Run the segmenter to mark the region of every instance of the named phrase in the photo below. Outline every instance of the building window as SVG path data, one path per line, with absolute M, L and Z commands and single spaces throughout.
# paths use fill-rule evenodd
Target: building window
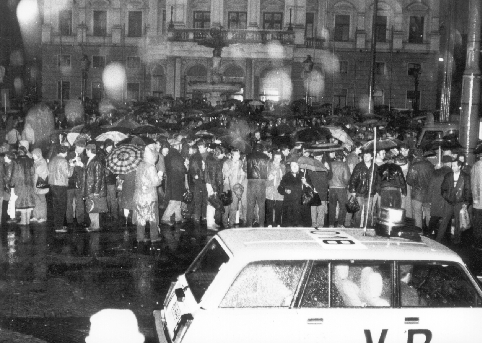
M 421 64 L 417 63 L 408 63 L 407 70 L 407 75 L 412 76 L 417 72 L 418 73 L 420 73 L 421 68 Z
M 107 11 L 94 11 L 93 14 L 93 35 L 96 36 L 102 36 L 100 37 L 106 36 L 107 30 Z
M 419 44 L 423 43 L 424 33 L 424 17 L 422 16 L 411 16 L 410 19 L 409 33 L 409 37 L 408 42 L 411 43 Z
M 60 99 L 65 100 L 70 99 L 70 82 L 68 81 L 58 81 L 57 86 L 57 98 Z
M 415 110 L 418 110 L 420 107 L 420 91 L 408 90 L 407 93 L 407 104 L 410 105 L 406 107 L 408 108 L 411 108 Z M 416 105 L 419 108 L 415 108 Z
M 246 29 L 247 27 L 247 12 L 228 12 L 228 28 L 231 29 Z
M 127 98 L 130 100 L 139 100 L 140 94 L 140 84 L 138 83 L 127 83 Z
M 194 11 L 194 13 L 193 24 L 194 28 L 209 28 L 210 26 L 210 12 L 208 11 Z
M 266 30 L 281 30 L 283 25 L 282 21 L 283 17 L 281 12 L 264 12 L 263 15 L 263 29 Z
M 105 66 L 105 60 L 106 62 L 105 56 L 92 56 L 92 67 L 95 68 L 104 68 Z
M 373 94 L 374 105 L 379 106 L 384 104 L 384 91 L 382 90 L 375 90 Z
M 342 108 L 346 106 L 347 98 L 347 93 L 348 93 L 347 89 L 341 89 L 338 94 L 334 95 L 335 106 L 339 108 Z
M 128 37 L 141 37 L 142 35 L 143 30 L 142 23 L 142 11 L 129 11 L 128 16 Z
M 375 37 L 377 42 L 386 42 L 387 40 L 387 16 L 377 16 L 376 18 L 375 33 Z
M 340 61 L 339 64 L 339 73 L 342 74 L 347 74 L 348 72 L 348 61 Z
M 334 40 L 337 41 L 348 41 L 349 39 L 350 23 L 350 15 L 336 15 L 335 18 L 335 27 Z
M 67 55 L 66 54 L 62 55 L 58 55 L 58 66 L 62 68 L 70 68 L 71 66 L 71 55 Z
M 315 13 L 309 12 L 307 13 L 306 14 L 306 20 L 305 33 L 305 37 L 310 38 L 314 37 L 314 21 Z
M 140 57 L 134 56 L 129 56 L 131 57 L 127 57 L 127 68 L 130 69 L 135 69 L 140 68 L 141 64 L 140 59 Z
M 385 75 L 386 73 L 386 63 L 384 62 L 376 62 L 375 65 L 375 74 L 378 75 Z
M 100 82 L 92 82 L 92 90 L 91 88 L 92 94 L 92 99 L 97 100 L 101 100 L 103 97 L 103 90 L 102 83 Z
M 59 28 L 60 34 L 64 36 L 68 36 L 72 35 L 72 11 L 70 10 L 61 10 L 59 13 Z

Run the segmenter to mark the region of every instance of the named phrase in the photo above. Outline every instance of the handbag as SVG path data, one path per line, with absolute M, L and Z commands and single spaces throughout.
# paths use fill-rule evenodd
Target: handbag
M 470 218 L 467 208 L 467 206 L 463 206 L 460 211 L 459 214 L 460 227 L 462 231 L 464 231 L 470 228 L 471 225 Z
M 86 211 L 89 213 L 106 213 L 108 210 L 107 202 L 107 198 L 105 197 L 101 197 L 95 196 L 93 197 L 88 197 L 85 202 Z
M 36 188 L 41 189 L 49 188 L 51 186 L 48 183 L 48 176 L 45 178 L 41 178 L 43 177 L 38 176 L 36 184 Z
M 182 202 L 187 203 L 185 204 L 190 204 L 193 200 L 193 192 L 188 189 L 186 189 L 182 196 Z
M 351 196 L 345 206 L 346 206 L 347 211 L 350 213 L 354 213 L 360 210 L 360 206 L 356 198 L 352 196 Z
M 321 198 L 320 198 L 318 193 L 314 192 L 314 190 L 310 187 L 306 187 L 303 192 L 302 195 L 302 205 L 309 206 L 320 206 L 321 204 Z
M 228 191 L 223 192 L 219 195 L 220 199 L 223 204 L 223 206 L 229 206 L 233 201 L 232 191 L 230 190 L 226 190 Z

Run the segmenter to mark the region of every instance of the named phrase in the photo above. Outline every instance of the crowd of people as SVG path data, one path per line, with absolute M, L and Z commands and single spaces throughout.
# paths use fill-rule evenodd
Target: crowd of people
M 67 233 L 76 227 L 91 231 L 100 231 L 104 224 L 122 224 L 128 221 L 137 226 L 137 243 L 160 244 L 163 227 L 175 226 L 190 221 L 214 231 L 239 227 L 359 227 L 376 225 L 379 207 L 404 208 L 406 216 L 413 219 L 415 225 L 439 241 L 445 241 L 449 229 L 452 244 L 460 244 L 462 230 L 459 213 L 463 209 L 471 214 L 477 247 L 482 245 L 481 161 L 470 167 L 466 165 L 464 156 L 445 152 L 440 165 L 436 167 L 424 157 L 423 151 L 404 142 L 396 148 L 384 150 L 362 150 L 362 143 L 356 143 L 343 149 L 316 151 L 299 142 L 292 146 L 283 144 L 277 145 L 258 132 L 252 134 L 249 152 L 223 144 L 214 136 L 209 139 L 172 134 L 169 139 L 161 137 L 154 139 L 144 137 L 142 162 L 132 171 L 126 174 L 113 174 L 106 166 L 106 160 L 117 144 L 109 139 L 99 142 L 80 137 L 71 145 L 64 136 L 53 134 L 48 152 L 30 148 L 28 132 L 8 132 L 0 153 L 3 158 L 0 171 L 0 197 L 8 203 L 8 216 L 10 221 L 23 225 L 47 221 L 47 208 L 53 212 L 53 223 L 56 233 Z M 311 206 L 302 203 L 303 194 L 310 193 L 318 195 L 320 202 Z M 312 158 L 322 168 L 310 169 L 300 162 L 300 158 Z M 354 213 L 347 211 L 347 203 L 355 198 L 361 208 Z M 51 197 L 52 207 L 47 206 L 47 197 Z M 454 219 L 453 230 L 450 222 Z

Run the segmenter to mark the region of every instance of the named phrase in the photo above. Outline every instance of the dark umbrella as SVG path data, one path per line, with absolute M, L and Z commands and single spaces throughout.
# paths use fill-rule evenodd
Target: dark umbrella
M 148 134 L 159 134 L 163 135 L 168 136 L 168 134 L 166 130 L 160 127 L 159 127 L 152 125 L 143 125 L 134 129 L 132 132 L 133 135 Z
M 331 136 L 331 134 L 329 130 L 325 128 L 304 128 L 299 131 L 295 132 L 295 141 L 303 142 L 308 143 L 318 141 L 326 140 L 327 138 Z
M 138 146 L 132 145 L 123 145 L 115 148 L 111 152 L 106 159 L 106 168 L 114 174 L 126 174 L 136 169 L 139 164 L 142 160 L 142 150 Z
M 103 132 L 115 131 L 127 134 L 131 133 L 132 129 L 125 127 L 120 127 L 108 125 L 102 125 L 101 128 Z
M 325 143 L 321 144 L 315 144 L 308 146 L 305 150 L 309 152 L 330 152 L 342 150 L 345 149 L 341 145 L 334 143 Z
M 131 136 L 123 140 L 118 143 L 118 146 L 125 145 L 129 145 L 144 146 L 155 143 L 156 142 L 152 139 L 148 137 L 140 136 Z
M 362 150 L 373 151 L 374 149 L 378 151 L 379 150 L 383 150 L 395 148 L 401 145 L 403 143 L 399 140 L 394 138 L 387 138 L 374 141 L 376 140 L 371 140 L 366 143 L 362 146 Z
M 314 171 L 327 171 L 326 167 L 324 166 L 322 162 L 309 157 L 301 156 L 298 160 L 299 167 L 303 169 Z

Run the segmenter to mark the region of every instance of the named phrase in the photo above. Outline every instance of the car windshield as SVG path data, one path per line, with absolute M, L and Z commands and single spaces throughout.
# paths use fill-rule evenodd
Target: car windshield
M 205 292 L 215 278 L 223 264 L 229 261 L 229 257 L 221 246 L 214 238 L 206 247 L 202 253 L 192 266 L 188 270 L 186 273 L 186 280 L 193 295 L 196 301 L 200 302 Z

